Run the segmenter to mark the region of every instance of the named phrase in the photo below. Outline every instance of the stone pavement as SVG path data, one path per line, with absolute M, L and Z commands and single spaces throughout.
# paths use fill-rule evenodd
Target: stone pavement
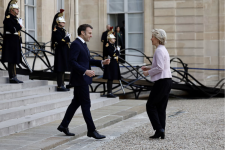
M 103 140 L 97 140 L 89 138 L 85 136 L 79 138 L 69 142 L 57 147 L 52 150 L 128 150 L 158 150 L 156 149 L 165 150 L 197 150 L 201 149 L 214 150 L 224 150 L 225 135 L 224 134 L 224 104 L 225 100 L 222 98 L 220 99 L 211 99 L 189 100 L 170 100 L 168 104 L 167 112 L 167 116 L 166 139 L 163 140 L 159 139 L 149 139 L 148 136 L 155 134 L 149 122 L 146 112 L 143 113 L 100 130 L 99 129 L 100 133 L 104 134 L 108 137 Z
M 83 118 L 82 114 L 76 114 L 70 124 L 70 131 L 77 135 L 74 137 L 68 137 L 64 135 L 65 134 L 58 131 L 57 132 L 57 128 L 61 121 L 61 120 L 56 121 L 43 125 L 29 129 L 23 131 L 12 135 L 6 136 L 0 138 L 0 150 L 41 150 L 39 149 L 46 150 L 51 149 L 70 141 L 80 137 L 86 135 L 87 131 L 87 128 Z M 116 123 L 134 116 L 141 113 L 145 112 L 145 107 L 146 101 L 138 100 L 123 100 L 111 105 L 96 109 L 91 111 L 97 129 L 101 129 Z

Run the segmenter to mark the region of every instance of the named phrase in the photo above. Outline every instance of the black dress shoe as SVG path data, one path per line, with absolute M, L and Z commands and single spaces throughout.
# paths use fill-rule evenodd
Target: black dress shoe
M 114 94 L 110 93 L 108 93 L 107 96 L 107 98 L 116 98 L 116 96 Z
M 24 82 L 19 80 L 15 77 L 13 78 L 12 78 L 8 81 L 11 83 L 22 83 Z
M 75 134 L 74 133 L 70 133 L 69 130 L 69 128 L 66 128 L 61 125 L 57 128 L 60 132 L 64 132 L 67 136 L 75 136 Z
M 59 86 L 61 87 L 57 87 L 57 91 L 70 91 L 68 89 L 63 86 Z
M 73 87 L 71 84 L 67 84 L 69 85 L 66 85 L 66 87 L 68 90 Z
M 88 132 L 87 135 L 88 137 L 92 137 L 96 139 L 101 139 L 106 138 L 106 136 L 99 134 L 96 130 L 93 132 Z
M 149 137 L 150 138 L 154 139 L 158 138 L 165 139 L 165 133 L 164 129 L 160 129 L 162 130 L 156 130 L 155 134 L 154 135 Z

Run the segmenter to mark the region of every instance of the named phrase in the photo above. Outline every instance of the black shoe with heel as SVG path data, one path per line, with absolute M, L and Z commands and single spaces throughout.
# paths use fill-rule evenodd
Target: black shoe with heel
M 61 87 L 57 87 L 57 91 L 65 91 L 63 92 L 70 91 L 68 89 L 63 86 L 59 86 Z
M 107 96 L 107 98 L 116 98 L 116 96 L 114 94 L 110 93 L 108 93 Z
M 160 129 L 162 130 L 156 130 L 155 134 L 154 135 L 149 137 L 149 138 L 154 139 L 158 138 L 165 139 L 165 133 L 164 129 Z
M 15 78 L 12 78 L 8 81 L 11 83 L 23 83 L 23 81 L 18 80 L 17 77 L 13 77 Z

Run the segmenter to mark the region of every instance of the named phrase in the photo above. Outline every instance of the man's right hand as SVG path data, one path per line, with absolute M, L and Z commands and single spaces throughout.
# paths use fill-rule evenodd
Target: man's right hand
M 95 72 L 91 70 L 86 70 L 85 74 L 90 77 L 91 77 L 95 76 Z

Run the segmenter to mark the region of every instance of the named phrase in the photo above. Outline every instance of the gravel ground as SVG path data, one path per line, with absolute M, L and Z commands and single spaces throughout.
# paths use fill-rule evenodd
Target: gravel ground
M 225 109 L 224 108 L 225 101 L 223 97 L 219 99 L 212 99 L 190 100 L 173 100 L 168 102 L 168 108 L 176 111 L 172 111 L 167 114 L 166 139 L 163 140 L 159 139 L 149 139 L 149 136 L 155 134 L 150 123 L 144 124 L 143 125 L 130 130 L 117 138 L 108 142 L 102 143 L 104 144 L 95 150 L 204 150 L 224 150 L 225 137 L 224 114 Z

